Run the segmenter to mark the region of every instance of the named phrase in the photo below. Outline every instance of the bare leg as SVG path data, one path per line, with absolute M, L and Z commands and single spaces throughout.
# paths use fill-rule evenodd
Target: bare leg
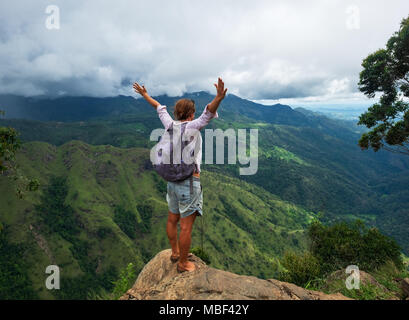
M 186 217 L 180 219 L 180 233 L 179 238 L 180 258 L 178 264 L 180 268 L 186 270 L 191 271 L 195 270 L 195 264 L 187 260 L 188 254 L 190 248 L 191 242 L 191 235 L 192 229 L 195 219 L 198 213 L 196 212 Z
M 168 214 L 168 218 L 167 225 L 166 229 L 168 238 L 172 249 L 172 256 L 176 257 L 177 256 L 179 255 L 179 246 L 177 238 L 177 225 L 180 218 L 180 214 L 175 214 L 169 211 Z

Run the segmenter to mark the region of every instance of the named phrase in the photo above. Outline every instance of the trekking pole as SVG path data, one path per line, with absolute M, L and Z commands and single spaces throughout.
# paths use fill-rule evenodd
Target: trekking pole
M 201 251 L 204 252 L 203 244 L 204 240 L 203 241 L 204 233 L 204 225 L 203 218 L 204 220 L 204 215 L 202 215 L 201 228 Z
M 204 252 L 204 234 L 205 224 L 203 220 L 205 216 L 203 212 L 201 213 L 203 213 L 201 219 L 202 217 L 201 226 L 201 250 L 203 254 Z M 201 187 L 201 192 L 203 189 L 201 185 Z

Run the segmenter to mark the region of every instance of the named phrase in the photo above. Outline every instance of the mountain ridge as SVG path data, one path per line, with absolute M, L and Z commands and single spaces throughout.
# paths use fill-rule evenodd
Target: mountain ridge
M 141 98 L 136 98 L 132 96 L 119 95 L 119 96 L 101 98 L 97 97 L 77 96 L 47 97 L 26 97 L 15 95 L 0 95 L 0 105 L 6 112 L 6 119 L 13 119 L 17 118 L 29 120 L 50 121 L 85 121 L 108 116 L 113 114 L 117 111 L 124 113 L 134 112 L 145 109 L 149 110 L 150 106 Z M 260 109 L 259 111 L 268 113 L 277 115 L 277 111 L 284 112 L 290 112 L 293 117 L 304 117 L 302 114 L 295 111 L 289 106 L 279 104 L 268 106 L 263 105 L 244 99 L 232 94 L 228 94 L 225 99 L 225 103 L 232 103 L 239 102 L 247 107 Z M 170 107 L 180 98 L 195 98 L 197 101 L 198 110 L 202 110 L 205 104 L 210 102 L 215 96 L 205 91 L 199 91 L 173 97 L 166 95 L 155 96 L 161 103 Z M 252 116 L 258 119 L 262 119 L 260 112 L 253 112 Z M 58 105 L 61 110 L 55 111 L 55 105 Z
M 259 129 L 259 154 L 258 173 L 253 176 L 238 176 L 238 166 L 228 165 L 204 165 L 205 170 L 227 174 L 257 185 L 287 201 L 302 206 L 312 211 L 325 213 L 324 218 L 331 221 L 341 218 L 360 218 L 373 225 L 377 226 L 400 241 L 405 251 L 409 252 L 409 235 L 407 231 L 407 209 L 409 201 L 409 194 L 405 188 L 408 178 L 409 158 L 381 150 L 375 154 L 372 150 L 361 151 L 357 143 L 360 135 L 356 132 L 356 126 L 321 116 L 307 116 L 284 106 L 283 110 L 258 104 L 233 95 L 228 95 L 219 109 L 219 117 L 209 124 L 208 129 Z M 80 140 L 93 145 L 111 145 L 123 148 L 152 148 L 153 142 L 149 141 L 149 136 L 153 129 L 162 127 L 155 111 L 144 100 L 126 96 L 112 98 L 75 98 L 75 103 L 60 103 L 63 98 L 54 100 L 44 110 L 38 102 L 35 115 L 48 119 L 55 118 L 59 121 L 37 121 L 18 119 L 0 120 L 0 125 L 11 126 L 21 132 L 22 141 L 44 141 L 58 146 L 73 140 Z M 195 99 L 198 114 L 213 97 L 205 91 L 184 96 Z M 172 105 L 179 97 L 157 96 L 161 103 L 170 106 L 168 111 L 172 113 Z

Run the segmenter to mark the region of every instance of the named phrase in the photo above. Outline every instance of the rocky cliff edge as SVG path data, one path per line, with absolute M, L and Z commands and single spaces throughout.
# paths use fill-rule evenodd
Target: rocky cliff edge
M 120 299 L 123 300 L 249 300 L 350 300 L 341 294 L 327 294 L 302 288 L 290 283 L 283 282 L 273 279 L 266 280 L 251 276 L 239 275 L 207 266 L 200 258 L 194 255 L 188 259 L 194 262 L 196 266 L 196 270 L 192 272 L 177 273 L 176 264 L 170 261 L 171 250 L 167 249 L 160 252 L 150 261 L 145 265 L 132 288 L 125 293 Z

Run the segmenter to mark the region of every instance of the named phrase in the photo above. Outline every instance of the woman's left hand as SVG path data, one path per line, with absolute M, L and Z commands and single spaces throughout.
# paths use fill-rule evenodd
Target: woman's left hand
M 133 85 L 134 90 L 142 96 L 144 97 L 144 96 L 148 94 L 146 88 L 144 86 L 140 86 L 136 81 Z

